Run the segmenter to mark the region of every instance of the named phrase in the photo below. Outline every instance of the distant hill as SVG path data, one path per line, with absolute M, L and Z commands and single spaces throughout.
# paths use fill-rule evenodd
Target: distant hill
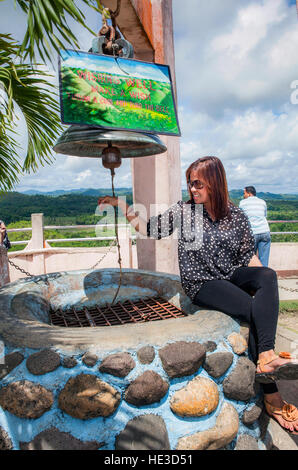
M 35 194 L 27 194 L 15 192 L 0 193 L 0 217 L 8 224 L 20 221 L 30 221 L 32 213 L 43 213 L 45 218 L 45 225 L 65 225 L 96 224 L 99 220 L 99 216 L 96 212 L 97 204 L 97 200 L 100 195 L 112 194 L 112 190 L 105 188 L 96 189 L 90 188 L 86 189 L 66 191 L 38 192 Z M 298 194 L 281 194 L 263 193 L 261 192 L 257 194 L 267 200 L 268 214 L 273 220 L 298 220 Z M 115 191 L 118 196 L 126 196 L 126 200 L 129 205 L 132 204 L 132 188 L 116 188 Z M 231 190 L 230 197 L 237 206 L 242 196 L 242 190 Z M 183 189 L 182 196 L 184 200 L 188 199 L 187 191 Z
M 45 192 L 36 190 L 28 190 L 20 192 L 21 194 L 32 195 L 52 196 L 55 197 L 63 195 L 74 194 L 79 194 L 85 196 L 99 196 L 105 194 L 111 194 L 112 192 L 110 188 L 101 188 L 97 189 L 91 188 L 85 189 L 87 188 L 79 188 L 81 189 L 62 190 L 58 190 Z M 132 192 L 132 188 L 118 188 L 115 190 L 117 193 L 128 193 Z
M 257 192 L 257 196 L 265 200 L 274 200 L 272 199 L 281 200 L 298 200 L 298 194 L 279 194 L 267 192 Z M 243 198 L 243 190 L 238 189 L 240 190 L 233 190 L 229 191 L 229 194 L 231 198 L 240 199 L 238 198 Z
M 106 194 L 111 194 L 111 188 L 101 188 L 97 189 L 93 188 L 79 188 L 81 189 L 62 190 L 58 190 L 45 192 L 36 190 L 28 190 L 21 192 L 21 194 L 32 195 L 50 196 L 57 197 L 62 195 L 75 194 L 79 194 L 82 196 L 98 196 Z M 298 200 L 298 194 L 279 194 L 267 192 L 258 192 L 257 195 L 259 197 L 266 200 Z M 243 189 L 234 189 L 228 192 L 232 199 L 241 199 L 243 196 Z M 116 188 L 115 191 L 118 194 L 125 194 L 132 193 L 132 188 Z M 187 190 L 182 190 L 183 198 L 187 197 Z

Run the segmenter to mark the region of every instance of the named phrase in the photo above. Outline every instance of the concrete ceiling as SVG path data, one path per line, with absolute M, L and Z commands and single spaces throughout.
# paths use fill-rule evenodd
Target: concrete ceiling
M 154 62 L 154 50 L 151 44 L 139 18 L 136 13 L 131 0 L 122 0 L 121 5 L 120 12 L 116 19 L 117 24 L 125 39 L 129 41 L 133 45 L 135 54 L 134 58 L 145 61 Z M 101 0 L 101 4 L 105 7 L 115 11 L 117 6 L 117 0 Z

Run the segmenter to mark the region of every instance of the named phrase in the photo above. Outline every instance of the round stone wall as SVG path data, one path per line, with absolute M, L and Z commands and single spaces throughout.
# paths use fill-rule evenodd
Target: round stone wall
M 163 294 L 174 300 L 177 306 L 183 305 L 191 314 L 185 318 L 134 325 L 98 328 L 81 328 L 82 342 L 70 343 L 72 332 L 64 328 L 51 328 L 59 342 L 55 346 L 54 341 L 42 347 L 27 347 L 25 331 L 20 345 L 8 341 L 8 328 L 12 319 L 6 315 L 6 328 L 2 327 L 2 352 L 0 349 L 0 449 L 31 449 L 166 450 L 265 449 L 258 422 L 262 409 L 260 403 L 261 395 L 254 381 L 255 367 L 248 357 L 246 339 L 240 333 L 240 325 L 228 316 L 216 311 L 199 311 L 180 290 L 179 277 L 145 272 L 141 275 L 134 271 L 133 276 L 151 275 L 151 290 L 165 289 Z M 30 316 L 30 302 L 17 318 L 24 326 L 36 326 L 30 333 L 38 335 L 38 325 L 46 315 L 48 299 L 35 291 L 40 306 L 39 323 Z M 98 329 L 98 341 L 86 343 L 87 333 L 82 330 L 90 331 L 94 340 Z M 0 289 L 0 310 L 4 316 L 3 308 L 5 291 Z M 63 343 L 61 329 L 68 338 Z M 13 284 L 9 285 L 12 303 Z M 104 335 L 110 339 L 100 343 Z M 118 328 L 117 336 L 111 331 Z

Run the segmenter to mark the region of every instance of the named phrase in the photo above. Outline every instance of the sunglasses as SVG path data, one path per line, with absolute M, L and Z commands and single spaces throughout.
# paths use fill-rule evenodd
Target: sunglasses
M 204 188 L 207 185 L 203 183 L 199 180 L 197 180 L 191 181 L 189 179 L 188 184 L 188 185 L 191 189 L 194 185 L 195 189 L 200 190 Z

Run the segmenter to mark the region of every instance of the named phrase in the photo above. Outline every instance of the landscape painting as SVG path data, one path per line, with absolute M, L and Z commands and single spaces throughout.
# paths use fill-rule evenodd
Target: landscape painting
M 104 127 L 110 129 L 118 129 L 133 130 L 153 133 L 179 136 L 180 132 L 173 93 L 170 71 L 169 66 L 116 57 L 102 56 L 97 54 L 71 50 L 61 50 L 59 63 L 61 116 L 62 122 L 66 124 L 77 124 Z

